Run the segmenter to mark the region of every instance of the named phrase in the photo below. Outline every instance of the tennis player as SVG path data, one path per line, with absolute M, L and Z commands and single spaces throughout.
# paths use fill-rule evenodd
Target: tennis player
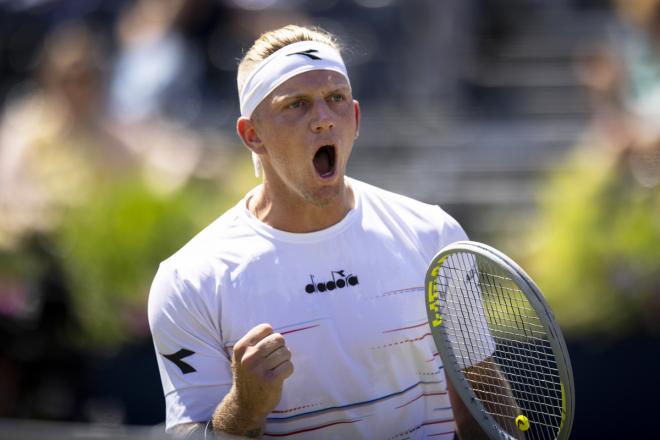
M 149 316 L 166 402 L 166 425 L 168 432 L 188 433 L 198 430 L 255 437 L 404 439 L 415 438 L 453 439 L 457 429 L 467 429 L 474 423 L 467 411 L 452 398 L 427 322 L 422 287 L 427 263 L 442 246 L 467 237 L 460 225 L 443 210 L 344 176 L 359 126 L 360 112 L 335 37 L 321 29 L 289 26 L 261 35 L 237 68 L 241 115 L 236 124 L 239 137 L 252 154 L 264 181 L 160 266 L 150 293 Z

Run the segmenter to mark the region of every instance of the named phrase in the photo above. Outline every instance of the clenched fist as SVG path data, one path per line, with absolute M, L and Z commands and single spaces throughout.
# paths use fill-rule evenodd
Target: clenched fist
M 260 431 L 266 417 L 276 406 L 280 400 L 284 380 L 292 374 L 294 369 L 291 359 L 291 354 L 286 346 L 284 338 L 280 333 L 274 333 L 270 324 L 261 324 L 249 330 L 235 345 L 232 358 L 233 384 L 231 389 L 214 415 L 213 425 L 217 429 L 229 433 L 249 436 Z

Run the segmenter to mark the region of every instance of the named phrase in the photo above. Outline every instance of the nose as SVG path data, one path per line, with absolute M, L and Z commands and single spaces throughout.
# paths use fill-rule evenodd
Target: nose
M 334 120 L 332 112 L 328 106 L 327 102 L 321 98 L 314 103 L 314 109 L 312 113 L 312 118 L 310 123 L 310 127 L 313 132 L 318 133 L 328 130 L 332 129 L 334 126 Z

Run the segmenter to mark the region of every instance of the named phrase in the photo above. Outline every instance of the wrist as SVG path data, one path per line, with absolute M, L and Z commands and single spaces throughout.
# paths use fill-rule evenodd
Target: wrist
M 265 422 L 267 412 L 260 411 L 247 403 L 245 399 L 241 399 L 240 395 L 234 387 L 232 388 L 222 401 L 214 413 L 212 420 L 212 427 L 214 431 L 220 431 L 225 433 L 253 438 L 260 437 L 262 428 Z

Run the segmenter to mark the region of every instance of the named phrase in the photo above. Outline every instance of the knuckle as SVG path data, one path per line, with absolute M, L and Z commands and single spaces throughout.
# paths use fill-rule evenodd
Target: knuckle
M 256 350 L 248 350 L 243 356 L 240 362 L 241 364 L 242 365 L 248 368 L 252 368 L 259 362 L 260 358 Z
M 272 333 L 273 331 L 273 329 L 271 325 L 267 323 L 263 323 L 258 325 L 252 329 L 260 333 L 262 332 L 267 333 Z
M 272 337 L 273 342 L 279 345 L 283 345 L 285 344 L 285 340 L 283 336 L 279 333 L 274 333 L 271 335 Z
M 279 346 L 273 353 L 276 357 L 288 359 L 290 357 L 290 353 L 286 346 Z
M 235 343 L 233 347 L 233 351 L 236 352 L 240 351 L 244 351 L 247 346 L 247 342 L 243 339 L 241 339 Z
M 245 351 L 245 347 L 244 346 L 237 343 L 233 348 L 232 353 L 232 357 L 236 362 L 240 362 L 242 359 Z

